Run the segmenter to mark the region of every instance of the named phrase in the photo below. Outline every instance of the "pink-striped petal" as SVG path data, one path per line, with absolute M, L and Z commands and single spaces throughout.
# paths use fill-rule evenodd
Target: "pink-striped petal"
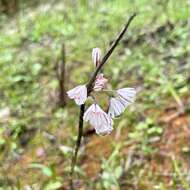
M 109 134 L 113 129 L 112 124 L 113 126 L 113 122 L 110 116 L 101 109 L 99 105 L 95 104 L 92 104 L 87 110 L 84 115 L 84 119 L 87 123 L 88 122 L 94 127 L 97 134 L 104 135 Z
M 80 85 L 68 91 L 67 94 L 70 99 L 74 99 L 74 100 L 77 105 L 81 105 L 84 104 L 87 98 L 87 89 L 85 85 Z
M 111 118 L 114 118 L 118 116 L 125 111 L 126 107 L 132 103 L 133 103 L 136 95 L 136 90 L 133 88 L 123 88 L 116 91 L 116 97 L 110 99 L 109 107 L 108 112 L 108 116 L 109 114 Z

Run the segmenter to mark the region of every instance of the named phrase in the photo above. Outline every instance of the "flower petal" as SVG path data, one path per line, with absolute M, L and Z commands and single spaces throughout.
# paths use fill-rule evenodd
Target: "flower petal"
M 94 127 L 97 134 L 103 134 L 101 135 L 109 134 L 113 129 L 112 124 L 113 126 L 113 122 L 110 116 L 101 109 L 99 105 L 95 104 L 92 104 L 87 110 L 84 115 L 84 119 L 85 121 L 89 121 L 90 124 Z
M 114 128 L 110 125 L 102 125 L 97 128 L 95 128 L 96 133 L 99 135 L 105 135 L 110 134 L 113 129 Z
M 123 98 L 123 100 L 124 100 L 130 103 L 133 103 L 136 95 L 136 90 L 133 88 L 123 88 L 118 90 L 117 91 L 118 97 Z
M 116 93 L 117 93 L 115 98 L 111 98 L 110 101 L 110 103 L 108 113 L 112 118 L 114 118 L 118 116 L 122 113 L 123 113 L 126 107 L 132 103 L 133 103 L 136 95 L 136 92 L 134 88 L 123 88 L 116 91 Z
M 68 91 L 67 94 L 70 99 L 74 99 L 74 100 L 77 105 L 81 105 L 84 104 L 87 98 L 87 89 L 85 85 L 80 85 Z
M 108 111 L 108 115 L 109 115 L 113 118 L 117 117 L 118 116 L 123 112 L 124 112 L 125 108 L 125 105 L 120 102 L 121 101 L 116 98 L 111 98 L 110 101 L 109 109 Z

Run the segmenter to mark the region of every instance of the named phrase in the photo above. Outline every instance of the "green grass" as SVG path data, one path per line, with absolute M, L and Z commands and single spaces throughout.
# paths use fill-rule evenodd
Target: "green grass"
M 151 139 L 156 138 L 161 139 L 165 125 L 159 123 L 159 117 L 171 103 L 176 104 L 180 102 L 186 102 L 189 96 L 190 85 L 189 81 L 190 59 L 189 31 L 190 1 L 152 1 L 145 0 L 137 1 L 122 0 L 88 1 L 58 1 L 54 3 L 50 0 L 43 1 L 33 8 L 23 3 L 20 11 L 12 17 L 0 14 L 0 105 L 0 111 L 7 108 L 11 111 L 7 121 L 0 121 L 0 158 L 1 162 L 0 171 L 5 174 L 0 176 L 0 185 L 1 189 L 14 187 L 18 189 L 20 183 L 21 189 L 27 185 L 33 186 L 33 189 L 43 188 L 49 190 L 68 182 L 67 173 L 69 169 L 71 154 L 70 147 L 74 148 L 77 132 L 78 109 L 71 100 L 65 109 L 57 108 L 57 95 L 58 84 L 55 72 L 55 62 L 60 53 L 62 42 L 66 46 L 67 88 L 70 89 L 78 84 L 86 83 L 93 69 L 93 65 L 91 61 L 91 51 L 93 47 L 100 47 L 104 53 L 111 42 L 133 12 L 137 12 L 138 14 L 121 43 L 111 57 L 104 69 L 105 76 L 109 78 L 110 88 L 116 89 L 127 86 L 136 86 L 141 88 L 135 104 L 128 109 L 121 118 L 115 122 L 115 130 L 111 146 L 111 151 L 108 157 L 99 157 L 99 163 L 103 171 L 102 176 L 97 174 L 98 180 L 87 176 L 82 166 L 78 165 L 77 172 L 82 180 L 79 184 L 87 189 L 120 189 L 123 185 L 128 188 L 137 187 L 137 189 L 177 189 L 181 187 L 187 188 L 189 181 L 188 177 L 184 178 L 180 173 L 185 172 L 185 164 L 178 164 L 185 162 L 182 158 L 173 162 L 175 179 L 169 184 L 161 178 L 157 177 L 149 167 L 149 159 L 158 151 Z M 134 163 L 130 167 L 125 177 L 121 181 L 122 170 L 121 165 L 128 159 L 128 155 L 124 154 L 120 150 L 126 149 L 131 142 L 137 155 L 143 156 L 143 161 L 134 157 Z M 24 169 L 20 168 L 21 162 L 18 162 L 12 169 L 11 165 L 17 158 L 22 159 L 25 154 L 32 158 L 24 165 Z M 39 160 L 34 153 L 38 147 L 42 147 L 47 151 L 44 160 Z M 85 149 L 80 152 L 79 162 L 86 156 Z M 51 134 L 57 140 L 56 144 L 51 144 Z M 114 140 L 118 134 L 122 136 L 122 140 Z M 23 146 L 22 139 L 26 139 L 27 145 Z M 59 149 L 63 145 L 68 148 Z M 32 172 L 37 171 L 36 177 Z M 15 171 L 18 177 L 15 179 Z M 22 180 L 25 173 L 26 178 Z M 100 143 L 103 137 L 99 138 Z M 161 27 L 161 31 L 156 30 Z

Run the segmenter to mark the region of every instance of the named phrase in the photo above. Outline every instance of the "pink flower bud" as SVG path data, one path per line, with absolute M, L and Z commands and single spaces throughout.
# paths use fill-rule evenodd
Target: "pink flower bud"
M 95 68 L 96 67 L 99 65 L 101 56 L 101 52 L 99 48 L 93 48 L 92 53 L 92 60 L 94 64 Z
M 99 76 L 98 74 L 95 81 L 94 90 L 95 91 L 101 91 L 105 86 L 108 81 L 108 79 L 104 78 L 104 75 L 103 74 L 99 74 Z

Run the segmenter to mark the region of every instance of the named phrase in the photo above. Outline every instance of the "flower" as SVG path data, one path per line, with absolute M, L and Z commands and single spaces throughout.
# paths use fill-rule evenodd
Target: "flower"
M 74 101 L 75 101 L 77 105 L 81 105 L 84 104 L 87 98 L 87 89 L 85 85 L 80 85 L 68 91 L 67 94 L 70 99 L 74 99 Z
M 92 53 L 92 60 L 94 64 L 95 68 L 96 67 L 98 66 L 100 62 L 101 52 L 99 48 L 93 48 Z
M 109 80 L 103 77 L 105 76 L 101 73 L 102 74 L 97 75 L 94 87 L 94 91 L 101 91 L 105 86 L 108 81 Z
M 120 100 L 121 101 L 127 105 L 130 105 L 128 104 L 133 103 L 136 95 L 136 91 L 135 88 L 123 88 L 121 89 L 120 89 L 116 91 L 117 95 Z
M 113 129 L 112 124 L 113 126 L 113 122 L 110 116 L 101 109 L 100 106 L 95 103 L 88 108 L 84 115 L 84 119 L 87 123 L 89 121 L 90 124 L 94 127 L 97 134 L 106 135 L 106 134 L 110 134 Z
M 109 109 L 108 111 L 108 115 L 109 115 L 113 118 L 119 116 L 123 111 L 124 113 L 125 108 L 129 105 L 134 102 L 134 99 L 136 95 L 136 90 L 133 88 L 123 88 L 116 91 L 116 97 L 110 99 Z
M 112 98 L 111 97 L 109 106 L 108 115 L 109 115 L 113 118 L 117 117 L 118 116 L 123 112 L 124 112 L 126 106 L 120 102 L 121 101 L 117 99 L 119 98 Z

